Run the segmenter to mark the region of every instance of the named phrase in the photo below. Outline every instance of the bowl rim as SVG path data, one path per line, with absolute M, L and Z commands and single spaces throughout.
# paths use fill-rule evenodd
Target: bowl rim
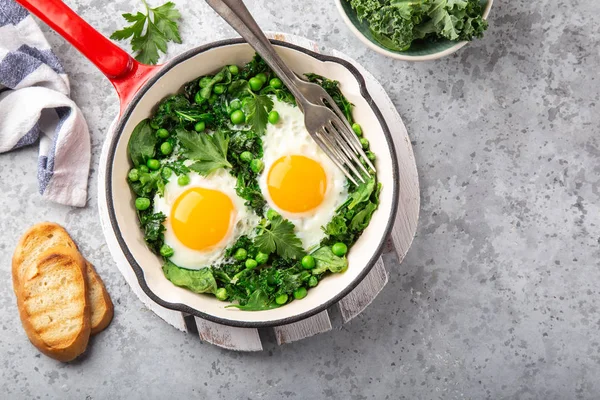
M 458 42 L 451 47 L 442 51 L 433 54 L 413 56 L 399 53 L 389 50 L 381 46 L 377 45 L 370 40 L 359 30 L 356 27 L 349 18 L 342 5 L 342 2 L 347 0 L 335 0 L 338 11 L 346 25 L 355 36 L 368 47 L 377 52 L 388 57 L 400 60 L 407 61 L 419 62 L 436 60 L 447 56 L 456 52 L 470 42 L 468 41 L 464 41 Z M 487 4 L 482 16 L 487 20 L 494 0 L 488 0 Z
M 393 140 L 385 119 L 367 89 L 365 80 L 356 67 L 349 62 L 338 57 L 317 53 L 300 46 L 282 41 L 270 39 L 274 45 L 290 48 L 310 56 L 322 62 L 331 62 L 340 64 L 348 70 L 356 80 L 360 89 L 360 93 L 371 108 L 381 126 L 391 158 L 393 174 L 391 214 L 383 233 L 371 257 L 363 269 L 351 283 L 329 300 L 305 312 L 275 320 L 261 321 L 243 321 L 218 317 L 201 311 L 182 303 L 173 303 L 165 301 L 152 291 L 146 282 L 143 269 L 138 263 L 126 244 L 118 224 L 114 206 L 114 200 L 112 186 L 113 167 L 117 146 L 124 131 L 125 125 L 138 103 L 148 90 L 163 76 L 177 65 L 199 54 L 215 48 L 248 43 L 244 39 L 238 38 L 212 42 L 189 50 L 171 59 L 151 78 L 146 82 L 134 96 L 126 109 L 120 117 L 115 129 L 115 133 L 111 139 L 106 162 L 105 186 L 108 212 L 111 228 L 124 255 L 135 274 L 140 286 L 147 296 L 162 307 L 198 317 L 217 323 L 230 326 L 248 328 L 258 328 L 280 326 L 300 321 L 322 312 L 338 302 L 355 288 L 362 281 L 375 265 L 392 230 L 398 208 L 399 198 L 399 167 Z

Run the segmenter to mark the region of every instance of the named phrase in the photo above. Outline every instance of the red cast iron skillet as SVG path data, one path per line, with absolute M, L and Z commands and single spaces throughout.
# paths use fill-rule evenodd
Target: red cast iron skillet
M 141 98 L 161 77 L 173 72 L 173 68 L 194 56 L 217 47 L 245 43 L 240 39 L 225 40 L 198 47 L 178 56 L 162 65 L 152 66 L 139 63 L 128 54 L 94 29 L 60 0 L 16 0 L 46 23 L 74 46 L 98 68 L 110 81 L 116 89 L 120 102 L 120 113 L 114 137 L 119 138 L 123 135 L 126 120 L 135 110 Z M 114 231 L 120 246 L 136 275 L 140 286 L 151 299 L 161 306 L 227 325 L 243 327 L 262 327 L 282 325 L 298 321 L 321 312 L 336 303 L 356 287 L 369 272 L 379 257 L 384 243 L 392 228 L 398 204 L 398 166 L 392 139 L 384 119 L 379 110 L 367 91 L 365 81 L 356 68 L 345 60 L 312 52 L 304 48 L 280 41 L 272 40 L 275 45 L 296 50 L 318 60 L 340 64 L 353 74 L 360 87 L 360 93 L 371 108 L 382 128 L 390 152 L 394 184 L 389 190 L 393 190 L 392 211 L 376 246 L 369 248 L 370 256 L 366 265 L 351 283 L 329 300 L 308 311 L 275 320 L 261 321 L 241 321 L 217 317 L 185 304 L 165 301 L 150 289 L 144 275 L 144 271 L 132 254 L 122 235 L 114 210 L 115 199 L 112 190 L 112 171 L 118 141 L 114 140 L 108 155 L 106 168 L 106 182 L 109 216 Z M 178 91 L 179 87 L 173 87 L 172 92 Z M 131 225 L 136 225 L 138 221 L 131 221 Z

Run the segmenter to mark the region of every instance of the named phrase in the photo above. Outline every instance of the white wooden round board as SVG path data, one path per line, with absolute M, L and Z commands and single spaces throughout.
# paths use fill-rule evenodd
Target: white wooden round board
M 386 120 L 393 137 L 399 165 L 399 207 L 391 237 L 391 244 L 397 254 L 399 262 L 403 260 L 412 242 L 416 229 L 418 219 L 420 203 L 418 175 L 410 139 L 400 116 L 381 84 L 366 70 L 354 60 L 342 53 L 333 50 L 332 55 L 346 60 L 355 65 L 366 80 L 368 90 Z M 257 328 L 241 328 L 222 325 L 159 306 L 146 295 L 139 285 L 133 270 L 121 250 L 110 224 L 108 217 L 105 184 L 105 172 L 102 168 L 99 173 L 99 209 L 102 228 L 110 251 L 120 271 L 138 298 L 152 311 L 168 323 L 181 331 L 198 334 L 202 340 L 227 349 L 242 351 L 259 351 L 264 349 Z M 372 302 L 387 283 L 388 277 L 382 257 L 360 284 L 336 305 L 341 315 L 342 323 L 346 323 L 359 314 Z M 278 344 L 288 343 L 321 333 L 332 329 L 332 323 L 327 310 L 299 322 L 273 328 L 275 338 Z M 271 32 L 266 34 L 271 38 L 292 43 L 319 53 L 319 48 L 316 43 L 304 38 L 288 34 Z M 110 128 L 103 148 L 99 165 L 106 165 L 108 146 L 114 133 L 114 122 Z

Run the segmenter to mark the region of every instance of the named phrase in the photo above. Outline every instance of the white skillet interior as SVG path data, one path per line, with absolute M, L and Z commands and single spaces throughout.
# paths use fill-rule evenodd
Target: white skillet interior
M 364 272 L 378 247 L 383 242 L 387 224 L 393 216 L 394 192 L 398 177 L 394 176 L 393 161 L 383 129 L 375 114 L 360 92 L 360 86 L 353 74 L 341 64 L 319 60 L 298 50 L 277 45 L 277 50 L 284 60 L 298 74 L 313 72 L 339 81 L 344 95 L 355 105 L 354 117 L 363 127 L 364 133 L 371 143 L 371 148 L 377 156 L 378 180 L 384 184 L 379 207 L 370 224 L 348 255 L 349 267 L 345 273 L 329 275 L 317 287 L 310 290 L 306 298 L 277 309 L 254 312 L 247 312 L 225 307 L 228 303 L 224 303 L 209 295 L 199 295 L 173 285 L 164 277 L 161 267 L 161 260 L 146 247 L 133 204 L 134 198 L 127 184 L 126 177 L 131 166 L 127 153 L 127 144 L 134 127 L 142 120 L 150 116 L 156 106 L 164 97 L 176 93 L 185 83 L 202 75 L 213 73 L 224 65 L 231 64 L 243 65 L 251 59 L 254 53 L 253 49 L 245 43 L 236 43 L 209 49 L 175 65 L 155 82 L 142 96 L 133 110 L 125 115 L 126 120 L 122 121 L 122 134 L 115 137 L 115 151 L 110 179 L 114 212 L 113 226 L 135 261 L 143 272 L 143 277 L 149 290 L 163 302 L 185 305 L 211 317 L 216 321 L 240 326 L 275 322 L 307 313 L 324 304 L 329 302 L 346 289 Z

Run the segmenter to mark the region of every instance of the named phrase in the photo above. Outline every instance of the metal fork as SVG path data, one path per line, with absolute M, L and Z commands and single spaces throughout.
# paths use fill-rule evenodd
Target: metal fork
M 305 125 L 308 132 L 330 159 L 341 169 L 348 179 L 356 185 L 366 181 L 366 177 L 375 172 L 375 167 L 366 155 L 359 140 L 344 115 L 335 102 L 321 86 L 301 79 L 287 66 L 279 56 L 246 7 L 242 0 L 206 0 L 211 7 L 249 43 L 285 84 L 294 96 L 305 117 Z

